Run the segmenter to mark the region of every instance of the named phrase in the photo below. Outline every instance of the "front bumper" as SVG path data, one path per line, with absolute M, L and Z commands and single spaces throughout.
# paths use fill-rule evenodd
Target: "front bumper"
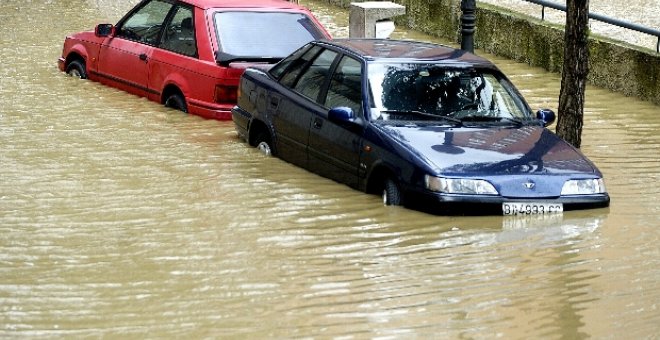
M 499 196 L 455 195 L 443 194 L 426 191 L 415 191 L 406 193 L 405 198 L 405 206 L 436 214 L 451 215 L 502 215 L 502 206 L 503 202 L 524 203 L 532 202 L 537 203 L 551 203 L 555 204 L 562 203 L 564 211 L 586 209 L 604 208 L 609 206 L 610 198 L 608 194 L 603 194 L 572 196 L 564 196 L 553 199 L 541 198 L 537 199 L 533 198 L 512 199 Z
M 59 70 L 63 72 L 65 72 L 66 66 L 66 61 L 64 57 L 59 57 L 57 61 Z

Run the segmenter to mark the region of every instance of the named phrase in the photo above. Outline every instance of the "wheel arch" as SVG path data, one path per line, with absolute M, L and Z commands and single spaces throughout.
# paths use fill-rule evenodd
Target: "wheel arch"
M 62 57 L 64 57 L 64 66 L 67 67 L 71 62 L 75 60 L 79 60 L 84 63 L 86 68 L 89 69 L 88 61 L 91 53 L 92 57 L 95 50 L 93 46 L 87 46 L 89 44 L 80 39 L 67 37 L 65 39 Z M 91 48 L 91 50 L 87 48 Z
M 185 96 L 183 92 L 180 88 L 180 87 L 173 83 L 169 83 L 164 87 L 162 92 L 161 93 L 160 103 L 164 105 L 168 97 L 169 97 L 174 94 L 179 94 L 187 104 L 187 101 Z
M 380 195 L 385 187 L 385 183 L 386 179 L 391 178 L 400 184 L 400 178 L 392 168 L 383 163 L 378 164 L 374 165 L 367 179 L 365 191 L 370 194 Z
M 82 62 L 86 69 L 88 68 L 86 56 L 82 53 L 81 53 L 77 50 L 71 50 L 73 51 L 69 52 L 65 59 L 64 66 L 65 70 L 70 64 L 70 63 L 77 60 Z
M 274 141 L 274 136 L 271 130 L 266 123 L 260 120 L 256 119 L 252 119 L 248 126 L 248 144 L 252 146 L 256 146 L 256 140 L 260 133 L 267 133 L 271 137 L 271 141 Z

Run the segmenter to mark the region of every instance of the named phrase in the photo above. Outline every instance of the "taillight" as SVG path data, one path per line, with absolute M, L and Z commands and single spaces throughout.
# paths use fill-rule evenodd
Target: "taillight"
M 214 101 L 217 103 L 222 103 L 235 104 L 237 101 L 237 86 L 221 85 L 216 85 L 215 90 L 215 94 Z

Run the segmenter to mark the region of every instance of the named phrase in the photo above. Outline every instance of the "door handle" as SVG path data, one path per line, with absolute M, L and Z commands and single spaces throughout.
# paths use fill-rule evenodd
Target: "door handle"
M 276 97 L 272 96 L 269 99 L 269 104 L 271 109 L 275 110 L 278 108 L 280 100 Z
M 144 53 L 143 53 L 139 55 L 139 59 L 143 61 L 146 61 L 147 59 L 147 55 Z
M 323 120 L 322 119 L 317 117 L 317 118 L 314 119 L 313 126 L 314 128 L 319 129 L 321 128 L 323 124 Z

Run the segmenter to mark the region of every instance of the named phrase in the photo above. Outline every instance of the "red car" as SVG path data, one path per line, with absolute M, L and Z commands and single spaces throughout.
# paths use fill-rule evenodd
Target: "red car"
M 158 102 L 170 107 L 209 118 L 231 120 L 231 108 L 236 104 L 237 88 L 240 77 L 246 67 L 260 63 L 274 63 L 311 40 L 330 38 L 329 34 L 308 9 L 286 0 L 143 0 L 124 16 L 116 25 L 100 24 L 92 31 L 79 33 L 66 37 L 62 55 L 58 61 L 58 68 L 72 76 L 94 80 Z

